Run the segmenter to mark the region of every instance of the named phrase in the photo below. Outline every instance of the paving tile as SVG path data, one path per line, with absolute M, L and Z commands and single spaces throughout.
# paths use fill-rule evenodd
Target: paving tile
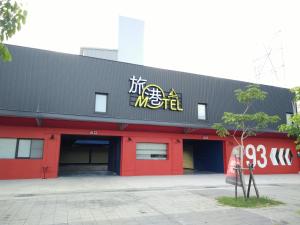
M 206 188 L 201 185 L 201 176 L 166 176 L 164 177 L 128 177 L 83 178 L 76 178 L 46 180 L 42 182 L 38 180 L 8 181 L 0 181 L 0 225 L 120 225 L 154 225 L 165 225 L 220 224 L 224 225 L 257 224 L 261 225 L 276 224 L 300 225 L 300 216 L 296 213 L 300 208 L 299 181 L 300 176 L 279 176 L 278 180 L 271 175 L 269 181 L 274 184 L 282 178 L 280 185 L 271 185 L 258 186 L 262 195 L 267 195 L 287 203 L 282 206 L 259 209 L 237 209 L 221 206 L 215 201 L 215 197 L 223 195 L 233 195 L 233 186 L 225 185 L 219 179 L 223 176 L 215 176 L 217 182 L 206 176 L 203 182 L 212 182 L 216 188 Z M 263 176 L 264 181 L 257 179 L 266 184 L 268 176 Z

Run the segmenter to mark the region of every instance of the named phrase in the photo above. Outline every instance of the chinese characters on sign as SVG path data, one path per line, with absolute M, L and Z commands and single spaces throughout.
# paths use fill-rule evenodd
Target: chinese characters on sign
M 129 93 L 132 94 L 136 94 L 137 98 L 135 99 L 134 106 L 137 107 L 144 108 L 157 109 L 161 108 L 166 110 L 168 109 L 174 111 L 183 111 L 182 104 L 179 97 L 178 96 L 174 89 L 172 88 L 169 93 L 165 92 L 164 91 L 161 87 L 155 84 L 146 84 L 147 80 L 141 78 L 141 77 L 137 78 L 133 76 L 129 79 L 130 81 L 130 88 Z

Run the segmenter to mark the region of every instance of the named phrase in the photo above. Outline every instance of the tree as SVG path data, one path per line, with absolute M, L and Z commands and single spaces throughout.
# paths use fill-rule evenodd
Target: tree
M 27 11 L 22 9 L 20 4 L 14 1 L 10 0 L 0 0 L 0 57 L 1 57 L 3 61 L 11 61 L 12 57 L 8 49 L 4 44 L 3 42 L 8 39 L 12 37 L 15 33 L 21 29 L 22 24 L 25 24 L 27 13 Z
M 250 136 L 255 136 L 258 131 L 268 127 L 269 124 L 276 123 L 281 119 L 276 115 L 271 116 L 263 112 L 249 113 L 249 111 L 255 101 L 263 101 L 267 96 L 267 92 L 261 90 L 259 85 L 254 84 L 246 86 L 246 90 L 238 89 L 234 91 L 236 98 L 238 102 L 244 105 L 244 111 L 241 113 L 224 112 L 222 119 L 223 123 L 216 123 L 212 126 L 216 131 L 217 135 L 221 137 L 232 136 L 235 141 L 240 147 L 244 148 L 244 140 Z
M 283 124 L 279 126 L 279 131 L 283 132 L 287 132 L 288 136 L 296 138 L 295 142 L 296 146 L 296 148 L 299 152 L 300 148 L 300 115 L 298 111 L 298 114 L 296 114 L 292 115 L 290 119 L 288 124 Z M 297 87 L 290 90 L 294 93 L 294 104 L 296 109 L 297 102 L 300 101 L 300 87 Z

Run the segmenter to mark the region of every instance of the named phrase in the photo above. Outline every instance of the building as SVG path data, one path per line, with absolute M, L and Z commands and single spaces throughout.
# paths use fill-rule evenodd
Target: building
M 118 37 L 118 61 L 132 63 L 136 64 L 143 65 L 144 61 L 144 22 L 140 20 L 127 17 L 119 16 Z
M 211 128 L 212 124 L 219 121 L 224 111 L 240 112 L 241 108 L 235 99 L 233 90 L 247 86 L 245 82 L 236 81 L 161 69 L 126 63 L 15 46 L 9 46 L 13 56 L 13 61 L 9 63 L 0 62 L 0 179 L 33 178 L 54 178 L 67 169 L 75 170 L 107 170 L 122 176 L 141 175 L 158 175 L 183 174 L 185 170 L 209 171 L 223 173 L 227 166 L 231 150 L 235 145 L 231 138 L 219 138 Z M 294 142 L 283 134 L 276 131 L 276 124 L 255 137 L 247 138 L 245 161 L 255 161 L 255 174 L 298 173 L 299 167 Z M 287 89 L 262 85 L 262 89 L 268 92 L 268 97 L 263 103 L 253 105 L 256 110 L 279 115 L 282 123 L 286 121 L 286 114 L 293 111 L 291 94 Z
M 80 55 L 111 60 L 136 64 L 143 65 L 144 51 L 144 22 L 140 20 L 135 19 L 121 16 L 119 16 L 118 37 L 118 49 L 108 49 L 88 47 L 81 47 L 80 51 Z
M 80 50 L 80 55 L 85 56 L 96 58 L 106 59 L 109 60 L 118 61 L 118 50 L 116 49 L 107 49 L 99 48 L 85 47 L 81 47 Z

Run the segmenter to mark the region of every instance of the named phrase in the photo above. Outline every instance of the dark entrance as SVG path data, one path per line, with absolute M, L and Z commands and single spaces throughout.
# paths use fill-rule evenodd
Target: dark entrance
M 105 175 L 120 174 L 120 137 L 106 137 L 74 135 L 62 135 L 61 142 L 60 152 L 59 169 L 59 176 L 82 175 Z
M 185 174 L 194 173 L 224 173 L 223 147 L 223 141 L 195 140 L 183 140 L 183 168 Z

